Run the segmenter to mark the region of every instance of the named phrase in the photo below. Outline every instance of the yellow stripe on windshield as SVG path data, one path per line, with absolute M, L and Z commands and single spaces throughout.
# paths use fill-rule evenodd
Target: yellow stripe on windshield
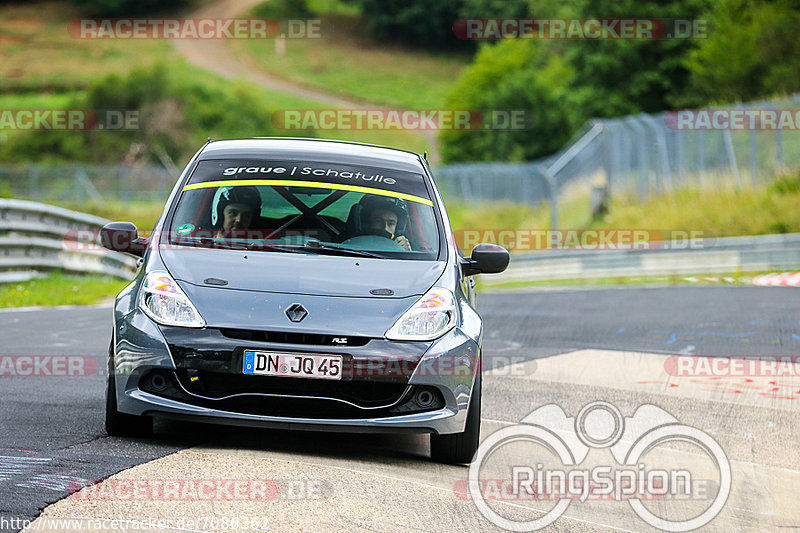
M 359 186 L 308 181 L 250 179 L 252 180 L 225 180 L 204 182 L 186 185 L 182 191 L 228 186 L 240 186 L 253 185 L 303 187 L 341 190 L 366 193 L 397 198 L 422 204 L 429 206 L 433 205 L 432 201 L 425 198 L 398 192 Z

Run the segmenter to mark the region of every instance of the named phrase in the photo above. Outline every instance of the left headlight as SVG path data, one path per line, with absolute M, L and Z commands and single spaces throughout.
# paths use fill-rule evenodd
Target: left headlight
M 205 327 L 205 322 L 193 304 L 171 276 L 167 272 L 155 271 L 146 275 L 145 279 L 141 287 L 139 298 L 139 306 L 150 318 L 163 325 L 190 327 Z
M 398 319 L 394 325 L 387 331 L 386 337 L 391 340 L 432 340 L 442 335 L 454 327 L 456 323 L 456 316 L 455 299 L 451 291 L 439 287 L 435 287 L 429 291 Z

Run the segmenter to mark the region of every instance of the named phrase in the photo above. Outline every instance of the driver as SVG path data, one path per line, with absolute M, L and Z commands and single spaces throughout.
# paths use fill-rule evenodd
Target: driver
M 362 199 L 362 216 L 361 225 L 368 233 L 382 235 L 394 241 L 408 251 L 412 250 L 411 245 L 407 237 L 402 234 L 407 226 L 408 214 L 405 201 L 401 199 L 375 196 L 369 196 Z
M 257 188 L 253 186 L 225 187 L 221 189 L 216 208 L 216 219 L 215 226 L 220 226 L 215 236 L 217 238 L 244 237 L 254 218 L 260 215 L 261 209 L 261 198 Z

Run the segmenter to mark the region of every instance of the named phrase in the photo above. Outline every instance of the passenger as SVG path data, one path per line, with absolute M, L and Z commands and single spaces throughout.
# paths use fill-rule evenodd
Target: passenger
M 215 236 L 217 238 L 244 238 L 254 219 L 260 215 L 261 209 L 261 197 L 256 187 L 250 186 L 243 187 L 223 187 L 216 206 L 216 220 L 212 221 L 215 228 L 219 228 Z

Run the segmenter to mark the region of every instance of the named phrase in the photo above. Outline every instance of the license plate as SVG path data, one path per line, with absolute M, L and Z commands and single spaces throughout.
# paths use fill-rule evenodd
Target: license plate
M 243 371 L 246 374 L 308 378 L 331 379 L 341 379 L 342 365 L 342 356 L 336 355 L 315 355 L 280 353 L 247 350 L 244 352 Z

